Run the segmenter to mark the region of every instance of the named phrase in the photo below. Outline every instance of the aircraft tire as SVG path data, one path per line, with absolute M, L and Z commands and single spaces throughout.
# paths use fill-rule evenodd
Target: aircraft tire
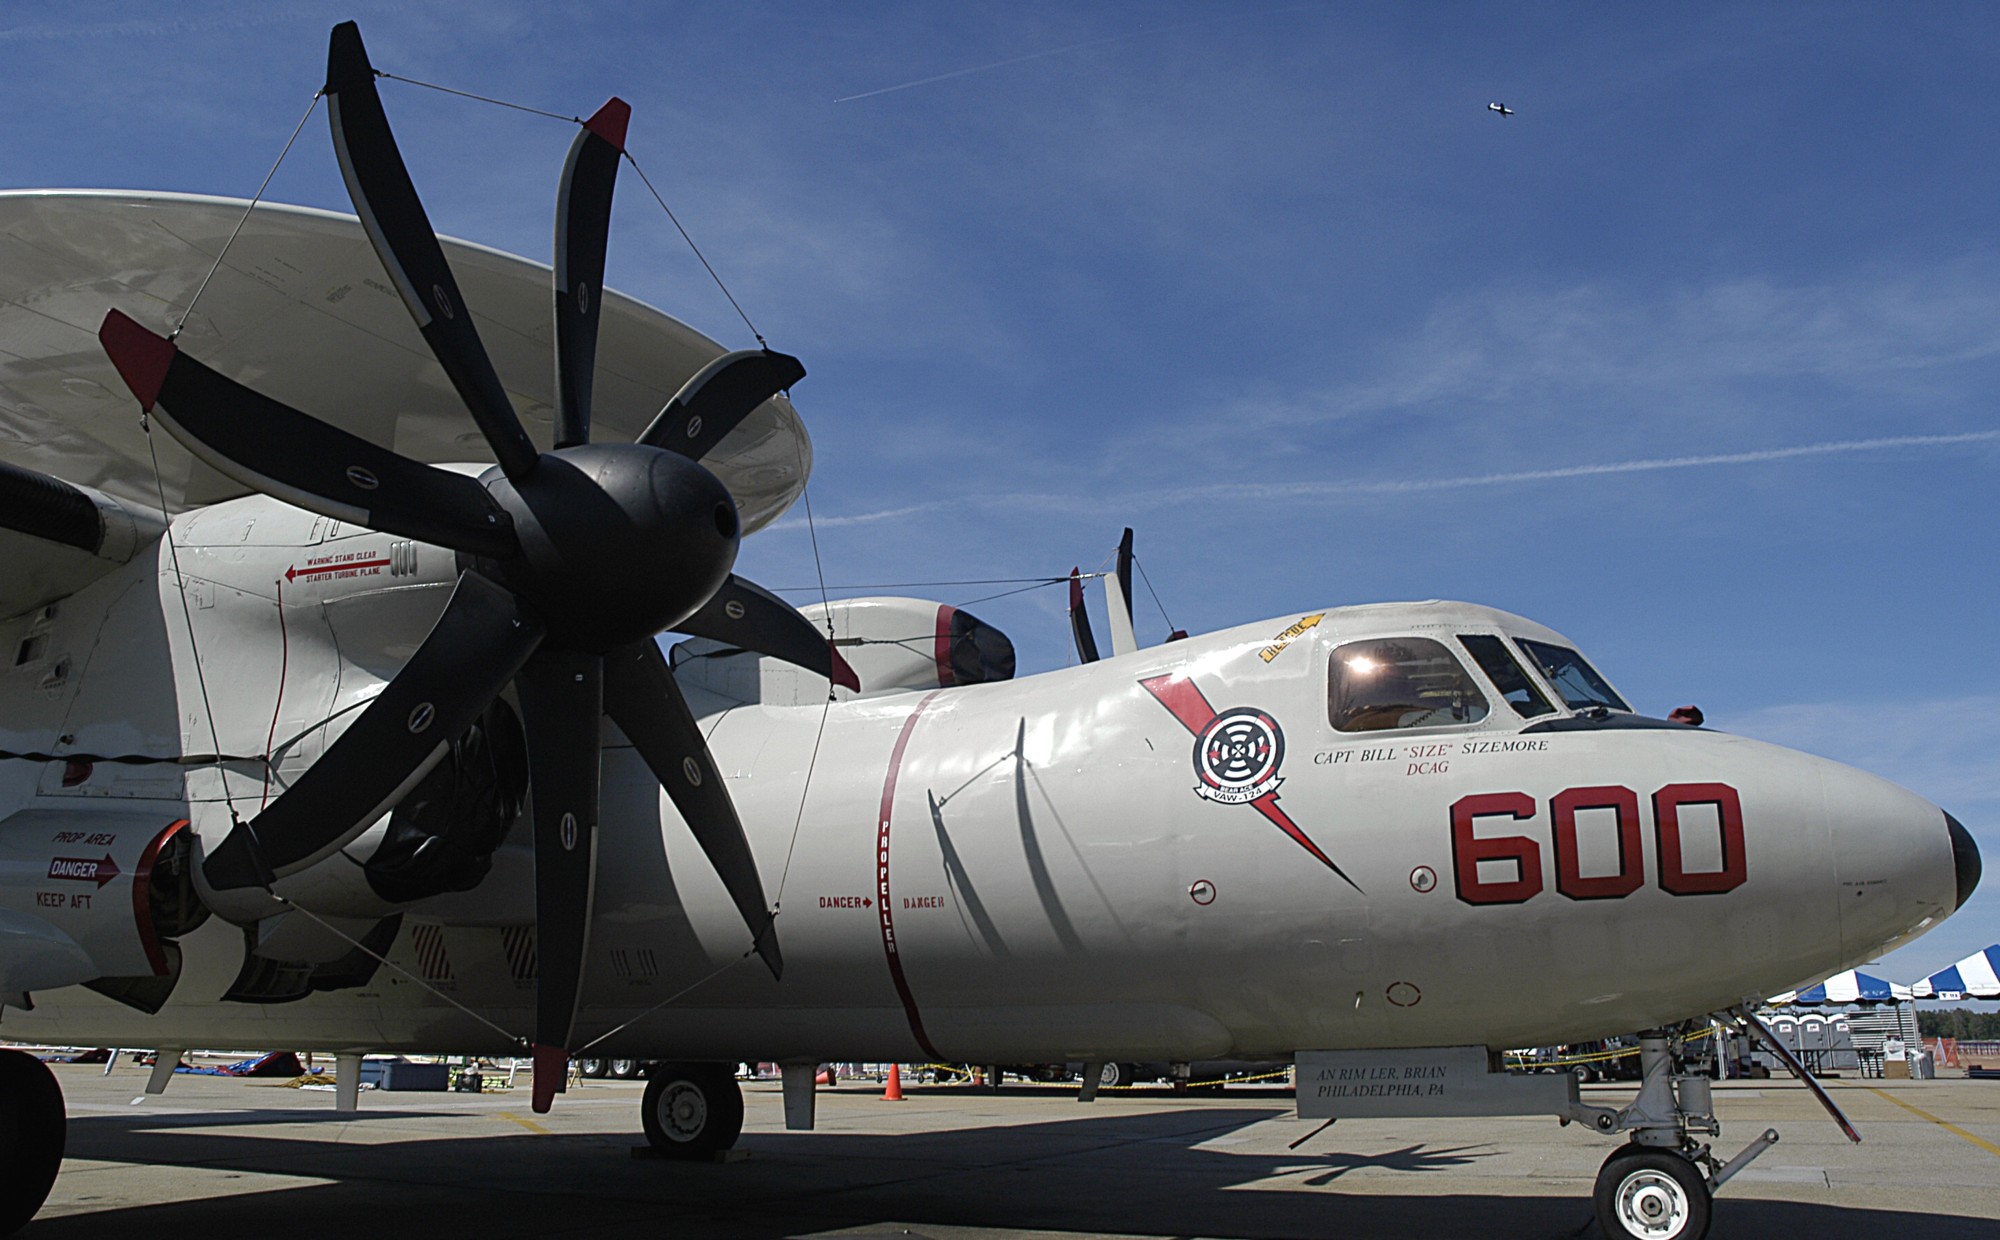
M 42 1206 L 59 1172 L 66 1141 L 66 1118 L 62 1094 L 54 1075 L 38 1059 L 18 1051 L 0 1049 L 0 1236 L 9 1236 L 27 1224 Z
M 697 1063 L 665 1063 L 654 1065 L 642 1101 L 642 1123 L 649 1143 L 666 1157 L 681 1160 L 704 1160 L 734 1146 L 743 1123 L 743 1098 L 730 1065 Z
M 641 1073 L 641 1063 L 635 1059 L 613 1059 L 608 1061 L 607 1068 L 607 1075 L 614 1079 L 628 1080 L 637 1078 Z
M 1671 1151 L 1628 1143 L 1605 1159 L 1595 1183 L 1594 1206 L 1601 1229 L 1610 1240 L 1705 1240 L 1712 1219 L 1712 1196 L 1706 1180 L 1694 1162 Z
M 576 1062 L 579 1075 L 585 1078 L 601 1078 L 606 1075 L 607 1067 L 607 1061 L 600 1058 L 580 1058 Z
M 1132 1084 L 1134 1073 L 1132 1065 L 1115 1062 L 1105 1062 L 1100 1069 L 1099 1082 L 1100 1087 L 1115 1088 Z

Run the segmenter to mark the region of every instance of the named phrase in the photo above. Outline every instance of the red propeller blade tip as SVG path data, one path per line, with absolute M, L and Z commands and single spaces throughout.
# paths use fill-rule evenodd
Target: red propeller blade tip
M 554 1094 L 565 1090 L 569 1055 L 565 1048 L 537 1045 L 532 1048 L 532 1109 L 539 1114 L 546 1114 L 551 1108 Z
M 623 152 L 631 110 L 630 105 L 614 96 L 608 101 L 590 118 L 584 122 L 584 127 Z
M 124 381 L 147 412 L 152 410 L 177 352 L 177 346 L 171 341 L 152 332 L 114 308 L 107 313 L 98 334 L 101 345 Z
M 836 648 L 829 642 L 832 665 L 832 682 L 856 692 L 860 692 L 861 686 L 858 676 Z
M 1080 567 L 1073 567 L 1070 577 L 1070 605 L 1071 611 L 1083 606 L 1083 588 L 1081 583 Z

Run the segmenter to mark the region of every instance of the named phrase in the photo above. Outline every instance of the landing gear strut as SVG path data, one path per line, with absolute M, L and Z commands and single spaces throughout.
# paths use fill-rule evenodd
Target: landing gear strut
M 740 1134 L 743 1118 L 743 1098 L 730 1064 L 661 1063 L 652 1067 L 642 1104 L 642 1121 L 649 1143 L 665 1157 L 680 1160 L 705 1160 L 733 1146 Z
M 18 1051 L 0 1050 L 0 1236 L 12 1235 L 33 1217 L 45 1200 L 59 1171 L 66 1140 L 66 1121 L 62 1093 L 52 1073 L 39 1060 Z
M 1779 1139 L 1770 1129 L 1729 1161 L 1722 1164 L 1698 1136 L 1719 1136 L 1708 1076 L 1689 1069 L 1686 1039 L 1660 1028 L 1640 1034 L 1641 1088 L 1632 1103 L 1621 1110 L 1575 1105 L 1570 1115 L 1604 1133 L 1631 1132 L 1631 1141 L 1607 1157 L 1595 1181 L 1594 1204 L 1600 1227 L 1612 1240 L 1702 1240 L 1710 1227 L 1713 1193 Z

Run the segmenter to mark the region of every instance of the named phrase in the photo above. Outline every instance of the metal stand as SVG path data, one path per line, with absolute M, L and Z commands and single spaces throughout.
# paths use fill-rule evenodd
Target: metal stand
M 335 1108 L 337 1113 L 352 1113 L 358 1111 L 358 1103 L 361 1069 L 363 1058 L 361 1054 L 343 1053 L 336 1056 Z
M 180 1048 L 161 1047 L 157 1050 L 155 1062 L 151 1070 L 144 1092 L 148 1095 L 158 1095 L 163 1094 L 184 1057 L 185 1051 Z

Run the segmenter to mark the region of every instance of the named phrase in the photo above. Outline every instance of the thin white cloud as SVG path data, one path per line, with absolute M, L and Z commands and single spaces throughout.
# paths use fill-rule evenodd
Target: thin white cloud
M 1796 459 L 1874 452 L 1905 451 L 2000 441 L 2000 429 L 1948 434 L 1900 436 L 1823 442 L 1741 452 L 1654 457 L 1528 470 L 1427 478 L 1380 480 L 1327 479 L 1291 482 L 1214 483 L 1195 487 L 1144 489 L 1121 495 L 1020 492 L 964 496 L 957 499 L 815 518 L 821 528 L 873 524 L 956 506 L 1015 507 L 1031 505 L 1056 510 L 1105 507 L 1135 509 L 1164 507 L 1211 499 L 1252 500 L 1289 500 L 1458 490 L 1609 475 L 1771 463 Z M 791 517 L 769 528 L 776 530 L 806 527 L 802 517 Z
M 870 524 L 939 510 L 951 506 L 943 500 L 890 509 L 835 516 L 815 516 L 811 524 L 818 528 L 836 528 Z M 808 524 L 800 509 L 795 509 L 794 514 L 768 527 L 769 530 L 806 529 Z
M 1981 255 L 1961 255 L 1928 271 L 1862 271 L 1821 283 L 1790 283 L 1752 276 L 1674 291 L 1625 293 L 1600 287 L 1483 290 L 1443 299 L 1375 377 L 1330 387 L 1323 398 L 1291 402 L 1283 408 L 1241 401 L 1243 412 L 1289 422 L 1446 404 L 1520 402 L 1531 393 L 1618 390 L 1627 400 L 1648 401 L 1759 380 L 1829 379 L 1844 385 L 1889 386 L 1919 382 L 1924 372 L 2000 356 L 2000 273 Z
M 1826 442 L 1734 453 L 1647 458 L 1542 469 L 1423 479 L 1244 484 L 1217 484 L 1180 494 L 1184 496 L 1207 495 L 1264 498 L 1295 498 L 1324 495 L 1403 493 L 1462 489 L 1595 476 L 1731 465 L 1759 464 L 1799 458 L 1878 451 L 1937 447 L 2000 440 L 2000 430 L 1935 435 L 1903 436 Z
M 241 29 L 280 23 L 291 19 L 296 11 L 286 8 L 273 8 L 258 12 L 202 17 L 181 17 L 78 24 L 45 23 L 0 29 L 0 42 L 52 41 L 135 37 L 158 38 L 201 32 Z
M 1238 12 L 1227 15 L 1128 32 L 1087 40 L 960 69 L 838 98 L 832 102 L 842 103 L 875 97 L 1090 48 L 1188 28 L 1240 20 L 1286 10 L 1280 7 L 1258 11 Z M 1311 6 L 1293 5 L 1293 9 Z

